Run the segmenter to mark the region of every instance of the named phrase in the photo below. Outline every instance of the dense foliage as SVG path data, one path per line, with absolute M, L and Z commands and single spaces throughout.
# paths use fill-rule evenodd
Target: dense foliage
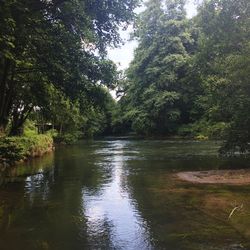
M 239 150 L 244 151 L 249 150 L 250 132 L 250 90 L 249 86 L 250 72 L 250 5 L 248 0 L 205 0 L 199 7 L 197 15 L 191 19 L 187 19 L 185 11 L 185 0 L 149 0 L 146 4 L 146 10 L 141 13 L 137 22 L 134 36 L 138 41 L 138 47 L 135 51 L 134 59 L 126 73 L 126 79 L 120 83 L 120 87 L 123 91 L 123 95 L 119 103 L 119 108 L 121 115 L 116 121 L 117 126 L 123 124 L 123 129 L 146 135 L 182 135 L 196 136 L 200 138 L 221 138 L 227 140 L 222 150 L 224 152 Z
M 94 0 L 53 0 L 25 1 L 7 0 L 0 3 L 0 135 L 22 135 L 24 124 L 28 118 L 33 121 L 39 133 L 52 129 L 58 141 L 72 142 L 81 136 L 92 136 L 98 134 L 122 134 L 130 132 L 150 136 L 164 136 L 175 135 L 195 137 L 201 139 L 211 138 L 224 139 L 225 143 L 220 152 L 249 151 L 250 137 L 250 0 L 204 0 L 199 6 L 197 16 L 187 19 L 185 8 L 186 0 L 150 0 L 146 2 L 146 8 L 135 21 L 133 38 L 138 41 L 133 60 L 122 78 L 111 61 L 107 59 L 106 47 L 120 44 L 119 27 L 126 27 L 134 18 L 133 10 L 138 4 L 139 0 L 106 0 L 102 1 Z M 117 103 L 111 96 L 107 88 L 119 89 L 120 98 Z
M 168 2 L 163 6 L 159 0 L 156 0 L 148 2 L 146 11 L 142 15 L 135 35 L 138 39 L 139 45 L 135 52 L 135 57 L 127 72 L 129 84 L 126 97 L 130 107 L 130 113 L 128 118 L 132 120 L 132 126 L 135 131 L 145 134 L 166 134 L 175 133 L 179 124 L 184 124 L 190 122 L 190 110 L 192 99 L 189 93 L 193 87 L 193 92 L 196 91 L 194 84 L 190 82 L 189 76 L 190 64 L 190 59 L 194 51 L 195 46 L 195 33 L 191 30 L 190 25 L 187 20 L 183 1 Z
M 63 123 L 69 127 L 69 123 L 77 123 L 71 126 L 77 126 L 84 119 L 79 117 L 79 113 L 84 113 L 94 105 L 90 100 L 86 106 L 82 107 L 78 102 L 87 95 L 89 100 L 92 93 L 90 90 L 101 85 L 114 86 L 116 81 L 116 69 L 113 63 L 106 59 L 106 46 L 116 46 L 120 41 L 118 30 L 120 26 L 126 26 L 132 19 L 134 15 L 133 10 L 137 5 L 137 0 L 126 0 L 122 1 L 110 0 L 92 0 L 88 1 L 82 0 L 41 0 L 37 1 L 27 0 L 20 1 L 16 0 L 0 1 L 0 133 L 15 135 L 22 134 L 23 123 L 34 112 L 42 110 L 39 115 L 47 113 L 43 120 L 53 117 L 56 126 Z
M 31 136 L 14 137 L 16 136 L 8 137 L 7 137 L 0 139 L 0 166 L 5 165 L 11 165 L 16 162 L 27 159 L 29 157 L 34 157 L 43 155 L 44 153 L 52 151 L 53 147 L 53 139 L 51 135 L 47 134 L 41 134 L 37 135 L 38 134 Z
M 205 113 L 206 119 L 213 122 L 226 124 L 224 129 L 226 142 L 222 151 L 234 151 L 236 150 L 245 151 L 249 149 L 250 115 L 250 101 L 250 67 L 250 5 L 248 0 L 241 0 L 237 1 L 229 0 L 218 1 L 212 0 L 204 3 L 200 10 L 197 18 L 197 22 L 201 30 L 199 50 L 197 54 L 197 63 L 200 68 L 204 91 L 204 104 L 206 108 Z

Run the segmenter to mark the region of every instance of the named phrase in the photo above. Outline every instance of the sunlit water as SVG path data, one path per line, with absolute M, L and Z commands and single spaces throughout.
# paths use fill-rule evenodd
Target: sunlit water
M 83 142 L 77 145 L 58 147 L 54 153 L 28 163 L 17 169 L 13 169 L 0 178 L 0 246 L 0 250 L 31 249 L 73 250 L 84 249 L 122 249 L 126 250 L 167 249 L 249 249 L 250 235 L 250 186 L 197 185 L 183 182 L 175 178 L 175 173 L 182 170 L 201 170 L 208 169 L 245 168 L 250 166 L 250 161 L 246 158 L 223 159 L 218 157 L 217 152 L 219 144 L 215 142 L 140 140 L 111 139 Z M 229 222 L 228 216 L 234 205 L 244 203 L 244 209 L 236 213 Z

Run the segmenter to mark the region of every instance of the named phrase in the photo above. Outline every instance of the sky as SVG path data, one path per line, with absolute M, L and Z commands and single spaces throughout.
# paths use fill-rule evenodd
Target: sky
M 132 26 L 129 26 L 127 30 L 125 31 L 120 30 L 120 34 L 125 44 L 119 47 L 120 48 L 108 49 L 108 58 L 115 62 L 118 67 L 119 70 L 125 70 L 129 65 L 133 58 L 133 52 L 137 45 L 137 43 L 135 40 L 131 41 L 129 41 L 130 34 L 133 30 Z M 190 18 L 196 14 L 196 8 L 195 1 L 198 1 L 196 0 L 189 0 L 186 6 L 187 13 L 187 17 Z M 141 13 L 139 12 L 143 11 L 144 7 L 141 7 L 136 9 L 136 13 Z

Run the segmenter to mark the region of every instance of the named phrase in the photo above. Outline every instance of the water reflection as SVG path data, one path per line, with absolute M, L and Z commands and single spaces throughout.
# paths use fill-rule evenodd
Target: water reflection
M 40 171 L 40 172 L 31 176 L 26 177 L 25 181 L 25 185 L 24 189 L 25 193 L 25 196 L 29 198 L 31 204 L 33 204 L 36 194 L 40 194 L 39 195 L 43 201 L 48 200 L 48 196 L 50 191 L 50 183 L 53 183 L 54 177 L 54 170 L 53 168 L 48 172 Z
M 87 221 L 87 231 L 90 238 L 89 239 L 93 248 L 100 246 L 100 242 L 105 242 L 105 244 L 109 243 L 109 249 L 152 249 L 150 242 L 146 224 L 142 219 L 134 205 L 134 201 L 129 198 L 126 186 L 126 176 L 123 171 L 124 165 L 123 149 L 127 144 L 124 142 L 117 142 L 108 149 L 102 150 L 102 154 L 104 155 L 104 161 L 107 160 L 112 163 L 112 174 L 111 181 L 103 186 L 101 192 L 94 196 L 83 188 L 82 193 L 83 207 L 83 213 L 86 217 Z M 109 239 L 104 241 L 103 240 L 104 234 Z M 97 154 L 100 154 L 100 150 L 98 150 Z M 111 151 L 113 154 L 109 155 Z
M 250 210 L 250 186 L 240 187 L 214 186 L 197 186 L 179 181 L 172 177 L 174 172 L 181 170 L 212 169 L 246 167 L 250 164 L 249 159 L 220 159 L 217 154 L 218 142 L 164 141 L 107 140 L 83 142 L 78 145 L 58 147 L 52 157 L 36 159 L 29 167 L 34 170 L 32 175 L 27 172 L 27 168 L 13 170 L 12 174 L 21 173 L 21 177 L 14 176 L 12 182 L 7 183 L 10 179 L 10 173 L 6 178 L 0 190 L 0 250 L 14 250 L 19 249 L 32 250 L 37 249 L 41 250 L 124 249 L 164 249 L 168 250 L 197 249 L 239 249 L 240 244 L 244 245 L 245 249 L 250 245 L 250 222 L 249 218 Z M 244 203 L 244 209 L 229 221 L 227 218 L 233 202 Z
M 34 158 L 19 164 L 15 167 L 8 168 L 1 172 L 0 173 L 0 186 L 7 183 L 12 182 L 25 181 L 26 177 L 28 176 L 38 175 L 42 176 L 43 174 L 51 171 L 54 167 L 54 153 L 52 152 L 53 153 L 49 153 L 45 154 L 42 158 Z

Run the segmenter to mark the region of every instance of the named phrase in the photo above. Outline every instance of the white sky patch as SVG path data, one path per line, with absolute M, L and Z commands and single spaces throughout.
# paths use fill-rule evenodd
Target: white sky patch
M 130 34 L 133 30 L 133 26 L 129 26 L 127 30 L 125 31 L 121 30 L 120 33 L 121 36 L 124 41 L 124 45 L 122 45 L 118 48 L 112 48 L 108 49 L 108 58 L 115 62 L 119 70 L 124 70 L 128 68 L 129 64 L 133 59 L 134 51 L 137 46 L 137 42 L 133 40 L 134 41 L 130 41 Z M 197 10 L 195 2 L 197 2 L 197 0 L 189 0 L 186 5 L 187 17 L 190 18 L 197 14 Z M 145 8 L 143 6 L 136 9 L 136 13 L 138 13 L 142 12 Z
M 133 58 L 133 53 L 135 49 L 137 46 L 137 42 L 134 40 L 131 41 L 130 38 L 130 33 L 132 33 L 133 29 L 132 25 L 131 27 L 130 25 L 126 31 L 120 30 L 120 34 L 124 42 L 125 43 L 118 48 L 112 48 L 108 49 L 108 56 L 111 60 L 115 62 L 118 67 L 119 70 L 123 70 L 127 68 L 132 60 Z
M 195 0 L 191 0 L 187 1 L 186 7 L 187 15 L 188 18 L 191 18 L 197 14 L 197 5 L 198 1 L 197 0 L 193 1 Z

